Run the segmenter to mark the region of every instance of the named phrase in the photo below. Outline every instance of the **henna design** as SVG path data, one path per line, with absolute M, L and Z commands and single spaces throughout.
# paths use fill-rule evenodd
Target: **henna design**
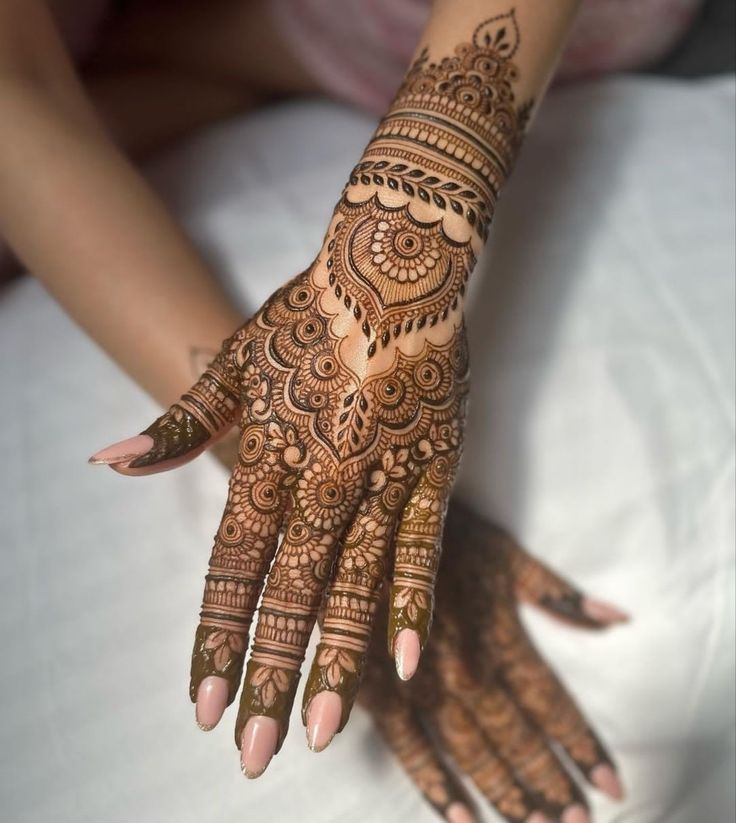
M 193 454 L 239 417 L 241 438 L 224 514 L 214 541 L 193 655 L 191 693 L 194 700 L 203 677 L 214 674 L 228 679 L 230 701 L 237 691 L 254 611 L 260 605 L 236 726 L 236 743 L 250 716 L 263 713 L 279 720 L 281 744 L 308 640 L 329 581 L 322 640 L 306 687 L 306 700 L 326 689 L 341 695 L 345 723 L 359 684 L 382 583 L 390 576 L 388 638 L 390 647 L 401 629 L 412 628 L 424 646 L 429 632 L 445 511 L 461 454 L 468 380 L 468 356 L 463 317 L 466 285 L 484 241 L 500 187 L 509 174 L 529 116 L 530 104 L 518 105 L 514 96 L 518 28 L 512 11 L 482 23 L 452 55 L 434 61 L 425 49 L 412 67 L 343 190 L 318 255 L 311 267 L 278 290 L 252 319 L 231 337 L 194 387 L 147 431 L 155 447 L 128 465 L 142 469 Z
M 587 805 L 584 796 L 549 744 L 553 741 L 562 746 L 588 778 L 595 767 L 612 761 L 567 692 L 533 647 L 518 616 L 516 592 L 533 590 L 536 600 L 543 605 L 563 592 L 577 592 L 572 586 L 525 553 L 507 533 L 484 522 L 454 499 L 448 510 L 444 535 L 449 557 L 437 580 L 438 616 L 417 677 L 401 688 L 391 683 L 391 672 L 379 643 L 372 643 L 367 675 L 359 700 L 370 710 L 389 745 L 405 764 L 404 749 L 416 745 L 417 724 L 423 724 L 439 732 L 439 743 L 423 756 L 434 763 L 441 759 L 437 745 L 444 746 L 461 772 L 467 773 L 508 821 L 524 820 L 536 809 L 557 820 L 572 804 Z M 414 717 L 414 725 L 399 722 L 393 733 L 385 727 L 392 718 Z M 581 612 L 571 616 L 580 626 L 587 626 L 590 619 Z

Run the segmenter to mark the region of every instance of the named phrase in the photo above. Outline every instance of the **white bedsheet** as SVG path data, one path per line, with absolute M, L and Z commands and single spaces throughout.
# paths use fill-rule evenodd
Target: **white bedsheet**
M 620 760 L 630 799 L 620 805 L 593 798 L 600 823 L 728 823 L 734 815 L 734 285 L 733 78 L 702 82 L 618 79 L 557 91 L 546 102 L 501 204 L 490 248 L 476 275 L 470 314 L 474 384 L 467 452 L 459 487 L 465 496 L 586 588 L 627 608 L 636 616 L 631 625 L 593 638 L 529 615 L 530 626 Z M 84 463 L 91 451 L 145 426 L 159 411 L 75 328 L 35 282 L 25 278 L 0 294 L 0 541 L 1 728 L 0 819 L 9 823 L 219 823 L 243 820 L 378 823 L 436 820 L 384 749 L 361 710 L 327 752 L 316 757 L 307 751 L 297 715 L 283 751 L 260 781 L 243 781 L 232 740 L 232 714 L 209 736 L 197 731 L 187 693 L 188 663 L 204 568 L 224 498 L 225 477 L 209 457 L 173 474 L 133 481 Z M 333 201 L 372 127 L 368 119 L 325 103 L 309 102 L 278 107 L 204 133 L 156 165 L 153 177 L 240 300 L 254 308 L 283 280 L 308 264 L 322 237 Z

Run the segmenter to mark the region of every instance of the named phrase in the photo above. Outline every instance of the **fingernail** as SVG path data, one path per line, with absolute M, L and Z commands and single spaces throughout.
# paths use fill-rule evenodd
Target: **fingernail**
M 592 783 L 604 793 L 615 800 L 622 800 L 624 797 L 624 791 L 623 786 L 618 776 L 612 767 L 607 764 L 601 764 L 594 768 L 590 776 Z
M 419 637 L 415 631 L 410 629 L 402 629 L 397 636 L 394 645 L 394 653 L 396 669 L 399 676 L 402 680 L 407 681 L 412 678 L 417 669 L 421 651 Z
M 542 813 L 538 811 L 536 811 L 528 818 L 525 823 L 551 823 L 550 819 Z
M 476 818 L 468 807 L 464 803 L 458 802 L 453 802 L 447 809 L 445 813 L 446 820 L 450 823 L 476 823 Z
M 566 809 L 563 814 L 561 819 L 561 823 L 590 823 L 590 818 L 588 812 L 582 805 L 577 804 Z
M 587 615 L 593 619 L 603 623 L 613 623 L 626 622 L 630 620 L 630 615 L 610 604 L 586 596 L 583 599 L 583 610 Z
M 278 722 L 272 718 L 264 716 L 253 716 L 247 721 L 241 740 L 241 769 L 246 778 L 253 779 L 258 777 L 265 771 L 273 756 L 277 745 L 279 728 Z
M 101 450 L 89 458 L 89 463 L 95 465 L 108 465 L 129 462 L 136 458 L 141 456 L 151 450 L 154 444 L 153 439 L 148 435 L 141 434 L 116 443 Z
M 223 677 L 209 676 L 202 680 L 198 688 L 195 715 L 197 725 L 204 731 L 208 731 L 214 728 L 221 718 L 227 704 L 228 692 L 228 683 Z
M 542 812 L 535 812 L 526 819 L 526 823 L 550 823 L 550 819 L 548 818 L 546 814 L 542 814 Z
M 321 752 L 330 744 L 339 727 L 342 715 L 342 700 L 337 693 L 330 691 L 323 691 L 316 695 L 310 702 L 307 714 L 307 738 L 309 748 L 315 752 Z

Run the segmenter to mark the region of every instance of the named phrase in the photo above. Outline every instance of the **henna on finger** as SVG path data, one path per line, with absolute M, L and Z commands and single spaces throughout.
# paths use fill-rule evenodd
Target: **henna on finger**
M 203 679 L 213 676 L 225 678 L 228 685 L 227 706 L 233 701 L 240 684 L 251 620 L 257 606 L 264 580 L 276 548 L 280 526 L 287 502 L 286 471 L 275 451 L 267 446 L 267 426 L 249 422 L 243 427 L 238 454 L 238 462 L 231 477 L 227 504 L 217 532 L 210 560 L 192 658 L 190 689 L 190 698 L 198 704 L 198 716 L 200 709 L 199 690 Z
M 434 445 L 436 453 L 417 483 L 403 512 L 396 539 L 394 573 L 391 589 L 388 636 L 389 650 L 396 658 L 397 669 L 402 680 L 410 679 L 416 670 L 421 650 L 427 642 L 434 608 L 434 587 L 441 554 L 442 533 L 450 492 L 461 456 L 461 444 L 457 429 L 446 425 Z
M 451 622 L 445 624 L 433 639 L 435 651 L 433 660 L 445 691 L 458 697 L 471 715 L 496 753 L 506 762 L 530 794 L 540 801 L 539 808 L 556 818 L 561 817 L 564 811 L 576 803 L 586 809 L 587 803 L 581 791 L 549 746 L 546 738 L 517 705 L 498 680 L 479 681 L 458 652 L 457 638 L 452 636 L 459 627 Z
M 471 713 L 467 711 L 459 700 L 449 695 L 444 695 L 432 711 L 432 719 L 449 753 L 461 771 L 469 776 L 486 799 L 510 823 L 526 823 L 535 811 L 539 808 L 535 799 L 518 780 L 509 765 L 495 753 L 478 727 Z
M 343 724 L 355 693 L 380 580 L 370 565 L 374 554 L 386 556 L 396 533 L 388 639 L 402 674 L 410 677 L 429 632 L 445 510 L 460 456 L 468 388 L 468 359 L 463 307 L 468 281 L 485 238 L 500 187 L 510 172 L 532 107 L 514 98 L 519 27 L 512 12 L 482 22 L 451 54 L 434 59 L 423 49 L 343 190 L 313 266 L 279 289 L 229 342 L 196 386 L 135 441 L 139 454 L 110 450 L 105 459 L 127 473 L 165 469 L 199 453 L 242 411 L 241 457 L 232 477 L 229 502 L 218 534 L 205 595 L 206 614 L 197 635 L 192 673 L 192 690 L 214 673 L 224 677 L 232 700 L 261 581 L 269 570 L 234 732 L 247 775 L 259 775 L 283 742 L 308 638 L 334 568 L 338 583 L 325 617 L 325 635 L 307 694 L 339 693 Z M 496 796 L 492 782 L 497 773 L 505 780 L 508 767 L 488 751 L 482 763 L 470 764 L 485 790 L 511 807 L 518 788 L 511 777 L 507 796 Z M 364 500 L 363 516 L 334 567 L 339 545 Z M 282 545 L 274 545 L 289 510 Z

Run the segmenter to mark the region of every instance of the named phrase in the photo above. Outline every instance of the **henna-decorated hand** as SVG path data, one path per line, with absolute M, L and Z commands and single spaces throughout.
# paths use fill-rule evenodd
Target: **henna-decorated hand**
M 428 635 L 444 515 L 461 450 L 467 380 L 467 353 L 462 306 L 468 279 L 485 238 L 499 187 L 510 170 L 531 107 L 515 105 L 513 85 L 519 74 L 511 61 L 518 45 L 518 29 L 512 12 L 477 26 L 471 40 L 439 63 L 431 62 L 426 49 L 419 56 L 342 193 L 320 252 L 311 267 L 273 295 L 258 313 L 229 339 L 199 382 L 143 434 L 104 450 L 92 459 L 133 475 L 172 468 L 201 452 L 238 420 L 242 429 L 238 459 L 211 557 L 193 655 L 190 693 L 203 727 L 214 725 L 239 688 L 252 615 L 260 607 L 234 733 L 246 775 L 260 775 L 284 738 L 306 646 L 328 582 L 330 586 L 321 639 L 305 690 L 303 714 L 312 747 L 319 748 L 347 721 L 359 684 L 382 581 L 391 574 L 387 639 L 401 678 L 411 678 Z
M 446 560 L 441 567 L 437 590 L 437 617 L 417 676 L 408 684 L 396 683 L 381 648 L 372 643 L 358 701 L 370 711 L 385 739 L 428 801 L 451 823 L 473 823 L 472 805 L 446 760 L 474 781 L 487 800 L 511 823 L 542 823 L 546 820 L 579 823 L 589 821 L 588 806 L 575 778 L 581 776 L 616 800 L 623 794 L 611 759 L 564 687 L 536 650 L 519 619 L 517 599 L 532 603 L 554 616 L 579 627 L 597 629 L 627 619 L 620 611 L 588 598 L 520 548 L 511 537 L 453 500 L 449 508 L 445 529 Z

